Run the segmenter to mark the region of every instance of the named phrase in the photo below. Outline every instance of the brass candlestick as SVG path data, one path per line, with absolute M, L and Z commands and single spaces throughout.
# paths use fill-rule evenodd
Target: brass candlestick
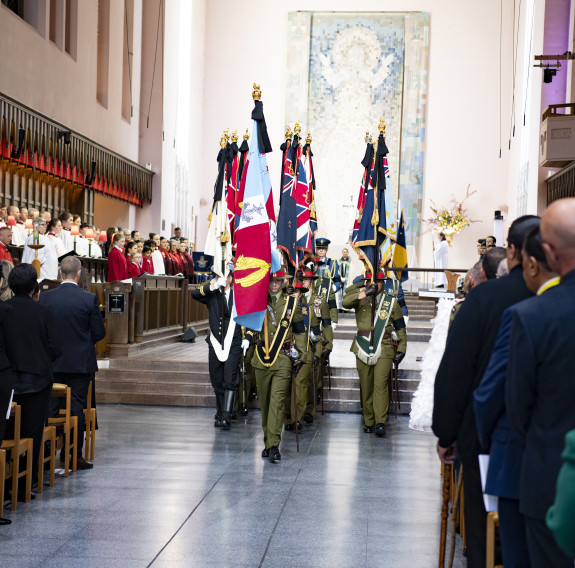
M 31 264 L 35 268 L 37 275 L 38 280 L 40 278 L 41 264 L 38 258 L 38 250 L 42 248 L 46 245 L 40 244 L 29 244 L 27 246 L 35 251 L 35 257 Z

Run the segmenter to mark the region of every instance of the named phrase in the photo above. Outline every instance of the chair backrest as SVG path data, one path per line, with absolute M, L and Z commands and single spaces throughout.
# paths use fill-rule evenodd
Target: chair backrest
M 54 383 L 52 387 L 51 397 L 58 398 L 66 398 L 65 408 L 60 410 L 60 416 L 66 418 L 66 420 L 69 420 L 71 413 L 71 388 L 65 384 L 59 383 Z

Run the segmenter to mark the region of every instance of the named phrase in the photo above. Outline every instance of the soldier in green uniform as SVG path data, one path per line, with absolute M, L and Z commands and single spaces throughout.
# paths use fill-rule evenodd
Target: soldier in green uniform
M 261 457 L 268 457 L 273 464 L 281 460 L 279 449 L 285 409 L 285 399 L 292 375 L 292 359 L 300 358 L 296 350 L 294 355 L 290 342 L 292 331 L 292 324 L 297 305 L 297 299 L 291 294 L 292 290 L 282 291 L 282 286 L 286 277 L 285 271 L 279 271 L 271 275 L 269 286 L 268 309 L 266 314 L 268 331 L 268 353 L 265 348 L 265 325 L 256 344 L 255 354 L 252 360 L 252 365 L 255 370 L 256 381 L 261 410 L 262 427 L 264 434 L 264 449 Z
M 315 416 L 315 403 L 314 384 L 312 372 L 314 356 L 316 360 L 316 381 L 320 373 L 321 355 L 328 356 L 333 348 L 333 331 L 331 325 L 330 310 L 327 300 L 321 294 L 319 285 L 314 292 L 312 283 L 317 279 L 314 261 L 309 259 L 303 262 L 297 275 L 295 286 L 297 293 L 299 280 L 299 307 L 293 325 L 295 342 L 304 364 L 296 378 L 297 417 L 304 420 L 305 424 L 312 424 Z M 286 420 L 286 429 L 290 430 L 290 423 Z M 292 415 L 296 411 L 292 400 Z
M 355 309 L 358 332 L 350 349 L 356 356 L 356 364 L 360 381 L 360 390 L 365 433 L 374 433 L 382 438 L 386 433 L 386 424 L 389 405 L 388 377 L 394 362 L 400 363 L 406 353 L 406 328 L 401 309 L 395 297 L 384 293 L 385 274 L 381 273 L 377 275 L 374 283 L 366 286 L 371 279 L 371 275 L 366 273 L 366 282 L 359 282 L 347 288 L 343 301 L 344 309 Z M 372 330 L 372 298 L 375 298 L 375 320 Z M 396 336 L 397 352 L 395 354 L 392 340 Z M 369 341 L 373 333 L 373 342 Z

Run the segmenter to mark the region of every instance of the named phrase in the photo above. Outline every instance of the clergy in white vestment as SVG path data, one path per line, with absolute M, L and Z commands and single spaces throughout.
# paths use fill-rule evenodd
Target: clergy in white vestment
M 448 245 L 445 235 L 441 232 L 439 235 L 439 243 L 434 251 L 435 268 L 440 269 L 448 269 L 448 258 L 449 254 Z M 435 287 L 446 287 L 447 283 L 447 279 L 444 272 L 435 273 Z

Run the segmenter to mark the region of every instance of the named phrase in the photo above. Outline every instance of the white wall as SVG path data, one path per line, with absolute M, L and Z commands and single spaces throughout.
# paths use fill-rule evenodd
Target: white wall
M 510 186 L 510 154 L 506 144 L 512 97 L 512 6 L 505 6 L 502 60 L 502 155 L 500 159 L 499 32 L 500 1 L 466 2 L 451 0 L 355 0 L 354 11 L 426 11 L 430 13 L 429 101 L 427 119 L 427 143 L 424 173 L 424 203 L 448 204 L 451 194 L 462 199 L 468 184 L 479 192 L 466 203 L 473 219 L 482 220 L 455 237 L 449 264 L 457 269 L 469 266 L 476 260 L 476 239 L 493 232 L 493 211 L 507 205 L 514 188 Z M 205 76 L 204 91 L 206 95 L 203 128 L 202 190 L 208 205 L 202 208 L 200 233 L 204 234 L 216 169 L 215 159 L 222 130 L 228 128 L 243 132 L 250 124 L 252 82 L 261 84 L 265 114 L 274 151 L 268 158 L 277 207 L 278 184 L 281 156 L 279 149 L 284 130 L 287 13 L 296 10 L 348 11 L 350 3 L 343 0 L 295 0 L 290 3 L 224 0 L 207 3 Z M 421 266 L 432 266 L 432 236 L 429 232 L 422 238 L 422 250 L 417 253 Z M 343 205 L 337 198 L 337 188 L 318 187 L 318 191 L 335 191 L 334 208 Z M 427 206 L 422 213 L 423 219 L 431 215 Z M 329 218 L 329 211 L 319 211 L 318 215 Z M 316 164 L 322 156 L 314 155 Z

